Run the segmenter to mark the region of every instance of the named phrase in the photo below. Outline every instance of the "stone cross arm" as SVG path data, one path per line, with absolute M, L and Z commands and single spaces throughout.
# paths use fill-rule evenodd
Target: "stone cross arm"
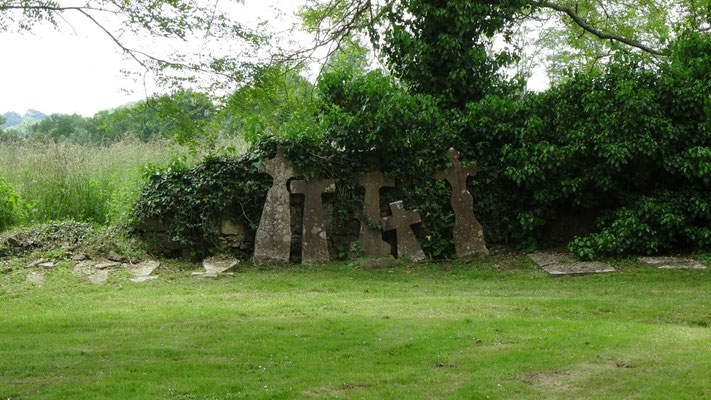
M 358 179 L 360 186 L 377 188 L 386 187 L 394 187 L 395 183 L 394 179 L 390 177 L 386 177 L 381 171 L 376 170 L 360 175 Z
M 475 176 L 479 171 L 479 167 L 476 165 L 470 165 L 464 168 L 459 158 L 460 153 L 451 147 L 447 153 L 453 164 L 452 166 L 443 170 L 437 171 L 433 174 L 433 178 L 440 180 L 447 180 L 451 183 L 458 179 L 461 176 Z
M 382 218 L 384 232 L 397 229 L 405 229 L 410 227 L 410 226 L 421 222 L 421 215 L 416 211 L 405 210 L 403 201 L 398 201 L 389 204 L 392 212 L 392 216 Z
M 387 231 L 392 230 L 396 230 L 397 244 L 397 250 L 398 256 L 409 260 L 413 262 L 419 262 L 425 259 L 425 255 L 418 242 L 412 230 L 411 225 L 421 222 L 419 212 L 406 210 L 402 201 L 390 203 L 390 207 L 392 212 L 392 216 L 383 218 L 383 229 Z
M 311 181 L 297 180 L 290 181 L 290 188 L 292 193 L 299 194 L 304 194 L 308 196 L 316 196 L 325 193 L 332 193 L 336 191 L 335 181 L 332 179 L 312 179 Z
M 296 173 L 295 169 L 285 159 L 283 148 L 279 145 L 276 155 L 271 159 L 266 162 L 264 166 L 259 166 L 259 172 L 267 173 L 277 180 L 282 180 L 286 181 Z

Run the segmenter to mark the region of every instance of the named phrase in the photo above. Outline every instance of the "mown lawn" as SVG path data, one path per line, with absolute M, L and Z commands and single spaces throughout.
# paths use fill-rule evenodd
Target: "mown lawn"
M 624 260 L 618 274 L 550 279 L 525 258 L 509 255 L 469 263 L 402 266 L 391 269 L 365 271 L 343 262 L 317 267 L 259 268 L 246 266 L 232 277 L 210 280 L 189 277 L 188 265 L 167 265 L 158 270 L 161 279 L 141 284 L 129 283 L 126 274 L 114 274 L 105 286 L 95 286 L 66 267 L 56 267 L 40 287 L 24 281 L 26 269 L 0 275 L 0 399 L 227 399 L 356 398 L 377 399 L 622 398 L 697 399 L 711 396 L 711 271 L 663 271 L 647 269 Z

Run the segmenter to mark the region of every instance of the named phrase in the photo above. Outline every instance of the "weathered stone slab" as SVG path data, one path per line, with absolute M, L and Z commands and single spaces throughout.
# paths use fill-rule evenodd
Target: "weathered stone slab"
M 489 253 L 485 243 L 483 229 L 473 213 L 474 202 L 471 194 L 467 188 L 467 180 L 469 176 L 474 176 L 478 171 L 478 166 L 472 165 L 464 168 L 459 160 L 460 153 L 453 148 L 449 148 L 448 154 L 454 166 L 434 173 L 434 177 L 439 180 L 448 180 L 452 190 L 450 200 L 455 216 L 455 225 L 453 231 L 456 253 L 458 258 L 465 258 L 477 255 L 485 255 Z
M 588 262 L 582 262 L 577 262 L 557 264 L 552 264 L 542 267 L 550 276 L 579 275 L 594 274 L 616 272 L 616 270 L 610 266 L 601 262 L 594 261 Z
M 291 182 L 291 192 L 297 194 L 305 194 L 302 234 L 302 264 L 326 263 L 330 260 L 328 249 L 325 215 L 323 209 L 322 195 L 325 193 L 334 193 L 336 189 L 334 180 L 330 179 L 313 179 L 309 181 L 304 181 L 300 180 Z
M 638 257 L 638 260 L 644 263 L 648 266 L 659 269 L 691 269 L 704 270 L 708 268 L 702 263 L 693 259 L 681 257 Z
M 203 261 L 203 265 L 204 271 L 200 271 L 192 272 L 191 275 L 207 278 L 215 278 L 221 275 L 226 275 L 232 273 L 225 272 L 237 266 L 240 261 L 234 258 L 214 256 L 216 257 L 209 257 Z
M 265 172 L 273 177 L 273 184 L 268 193 L 264 204 L 259 226 L 256 233 L 255 239 L 254 262 L 258 264 L 286 264 L 289 260 L 291 244 L 290 215 L 290 196 L 287 186 L 288 180 L 296 174 L 295 169 L 286 163 L 281 146 L 279 147 L 276 156 L 267 162 L 260 172 Z
M 127 261 L 126 257 L 116 254 L 109 254 L 107 257 L 108 260 L 111 261 L 120 263 L 125 262 Z
M 421 222 L 421 218 L 418 212 L 406 210 L 402 201 L 390 203 L 390 208 L 392 212 L 392 216 L 382 218 L 383 231 L 395 230 L 397 239 L 397 253 L 399 258 L 407 259 L 412 262 L 419 262 L 425 260 L 425 255 L 418 242 L 410 226 Z
M 45 275 L 41 272 L 32 271 L 28 273 L 26 280 L 33 283 L 38 284 L 38 285 L 43 283 L 45 278 Z
M 608 273 L 617 271 L 612 267 L 602 262 L 592 261 L 588 262 L 578 261 L 570 254 L 547 252 L 532 253 L 529 256 L 535 263 L 543 269 L 551 276 L 571 276 L 591 274 Z
M 94 271 L 94 269 L 89 261 L 81 261 L 74 265 L 73 270 L 76 273 L 83 273 L 88 275 Z
M 53 262 L 45 262 L 38 264 L 38 266 L 44 268 L 49 269 L 55 267 L 56 264 Z
M 94 269 L 101 270 L 118 266 L 119 264 L 118 262 L 110 261 L 106 262 L 101 262 L 95 265 L 94 264 Z
M 99 285 L 106 283 L 106 282 L 108 278 L 109 270 L 98 270 L 91 273 L 87 276 L 90 282 Z
M 138 276 L 140 277 L 130 278 L 130 280 L 131 282 L 140 283 L 152 280 L 158 279 L 158 276 Z
M 381 229 L 375 227 L 381 224 L 380 207 L 380 201 L 379 192 L 382 187 L 394 187 L 395 184 L 394 179 L 385 177 L 381 171 L 372 171 L 368 173 L 360 175 L 358 179 L 359 184 L 365 188 L 365 193 L 363 211 L 363 216 L 361 221 L 359 237 L 359 242 L 363 250 L 364 255 L 368 257 L 379 258 L 388 257 L 391 253 L 391 245 L 382 239 Z
M 149 276 L 152 272 L 160 266 L 160 262 L 156 261 L 145 261 L 140 263 L 132 265 L 128 265 L 127 268 L 132 276 L 137 278 Z
M 205 269 L 205 273 L 214 273 L 218 274 L 223 273 L 235 267 L 239 264 L 239 260 L 234 258 L 216 257 L 211 257 L 203 260 L 203 268 Z
M 79 262 L 84 261 L 89 259 L 89 257 L 85 254 L 80 252 L 72 255 L 72 260 L 76 262 Z

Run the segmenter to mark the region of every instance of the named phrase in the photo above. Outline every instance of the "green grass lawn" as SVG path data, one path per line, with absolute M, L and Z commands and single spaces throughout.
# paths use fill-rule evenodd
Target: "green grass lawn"
M 0 275 L 0 399 L 220 399 L 363 398 L 370 399 L 629 398 L 711 398 L 711 271 L 651 270 L 625 260 L 617 274 L 550 279 L 525 258 L 508 255 L 470 263 L 402 266 L 391 269 L 366 271 L 345 263 L 316 267 L 261 268 L 245 267 L 232 277 L 210 280 L 189 277 L 188 265 L 167 265 L 158 270 L 161 279 L 140 284 L 130 283 L 124 273 L 114 274 L 105 286 L 95 286 L 66 267 L 56 267 L 41 286 L 25 282 L 26 269 Z

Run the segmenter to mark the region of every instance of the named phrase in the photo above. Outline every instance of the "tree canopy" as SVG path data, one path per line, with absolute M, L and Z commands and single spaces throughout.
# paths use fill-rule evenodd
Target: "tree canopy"
M 327 46 L 332 50 L 352 35 L 367 34 L 386 62 L 406 64 L 407 58 L 400 59 L 392 51 L 393 42 L 410 47 L 409 56 L 423 56 L 426 49 L 418 47 L 424 39 L 445 55 L 460 46 L 464 55 L 467 51 L 497 53 L 501 65 L 510 63 L 510 55 L 520 54 L 523 48 L 532 53 L 539 63 L 545 63 L 553 78 L 560 77 L 562 71 L 572 66 L 594 69 L 606 63 L 617 50 L 638 54 L 651 61 L 667 55 L 670 50 L 666 45 L 685 31 L 706 32 L 711 31 L 711 3 L 707 0 L 632 0 L 623 3 L 607 0 L 564 0 L 548 1 L 530 0 L 480 1 L 464 0 L 435 1 L 425 0 L 386 0 L 382 1 L 362 0 L 310 0 L 302 13 L 306 26 L 315 36 L 315 47 Z M 433 37 L 432 26 L 445 23 L 446 28 L 436 32 L 439 37 Z M 415 58 L 408 62 L 418 64 L 431 61 Z M 501 51 L 502 46 L 514 51 Z

